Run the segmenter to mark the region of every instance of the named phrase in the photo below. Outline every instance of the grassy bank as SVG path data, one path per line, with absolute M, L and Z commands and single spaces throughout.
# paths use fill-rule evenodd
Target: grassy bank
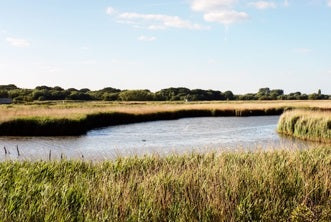
M 121 159 L 111 162 L 102 162 L 96 163 L 71 161 L 49 162 L 0 162 L 0 220 L 9 221 L 173 221 L 331 221 L 331 151 L 329 147 L 300 151 L 284 151 L 256 152 L 252 153 L 240 152 L 213 154 L 160 157 L 148 157 Z
M 278 124 L 278 132 L 287 135 L 307 140 L 324 142 L 331 143 L 331 111 L 316 111 L 298 110 L 289 111 L 284 113 L 281 117 Z
M 22 105 L 12 105 L 0 106 L 0 136 L 51 136 L 74 135 L 81 135 L 94 128 L 129 123 L 158 120 L 168 120 L 186 117 L 230 116 L 247 116 L 270 115 L 279 115 L 286 109 L 299 108 L 331 109 L 331 105 L 330 101 L 293 101 L 289 102 L 271 101 L 253 101 L 251 102 L 216 102 L 208 103 L 204 102 L 188 103 L 169 103 L 157 102 L 135 103 L 115 103 L 93 102 L 69 103 L 57 103 L 51 102 Z
M 40 117 L 20 118 L 0 123 L 0 136 L 58 136 L 81 135 L 92 129 L 109 126 L 123 124 L 160 120 L 172 120 L 187 117 L 205 117 L 228 116 L 250 116 L 273 115 L 278 115 L 282 113 L 283 109 L 252 110 L 192 110 L 179 110 L 166 112 L 146 113 L 142 114 L 126 113 L 114 112 L 89 114 L 76 118 L 64 118 Z

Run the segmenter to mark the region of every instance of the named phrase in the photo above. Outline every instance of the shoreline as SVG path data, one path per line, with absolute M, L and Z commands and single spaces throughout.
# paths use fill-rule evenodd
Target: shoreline
M 19 118 L 0 123 L 0 136 L 73 136 L 84 135 L 89 131 L 98 128 L 119 125 L 144 122 L 166 120 L 174 120 L 183 118 L 200 117 L 238 117 L 261 116 L 280 115 L 284 112 L 285 108 L 274 108 L 270 109 L 231 110 L 207 109 L 193 109 L 147 113 L 139 114 L 119 112 L 109 112 L 89 114 L 77 119 L 64 118 L 34 117 Z

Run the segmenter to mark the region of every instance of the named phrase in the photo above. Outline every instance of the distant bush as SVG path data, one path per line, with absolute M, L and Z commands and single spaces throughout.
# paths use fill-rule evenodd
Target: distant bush
M 119 93 L 119 99 L 123 101 L 150 101 L 154 99 L 153 94 L 148 90 L 126 90 L 128 91 L 123 91 Z
M 222 92 L 217 90 L 190 89 L 182 87 L 174 88 L 174 87 L 163 89 L 154 93 L 148 90 L 122 90 L 110 87 L 92 91 L 88 88 L 78 89 L 73 88 L 65 89 L 58 86 L 53 87 L 43 86 L 38 86 L 34 89 L 21 89 L 12 84 L 8 85 L 0 85 L 0 97 L 7 97 L 11 98 L 15 101 L 58 100 L 93 100 L 116 101 L 201 101 L 224 100 L 308 100 L 306 99 L 314 100 L 331 99 L 331 95 L 323 95 L 320 89 L 315 93 L 309 95 L 303 94 L 300 92 L 296 92 L 285 95 L 283 90 L 277 89 L 262 88 L 256 93 L 251 93 L 240 95 L 236 95 L 231 91 Z

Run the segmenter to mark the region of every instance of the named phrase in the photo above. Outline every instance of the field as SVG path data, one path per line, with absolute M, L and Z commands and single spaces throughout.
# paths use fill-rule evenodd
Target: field
M 215 154 L 192 154 L 181 156 L 158 157 L 158 156 L 122 158 L 112 162 L 100 162 L 96 163 L 76 161 L 42 162 L 0 162 L 0 187 L 2 191 L 0 197 L 0 218 L 5 221 L 163 221 L 331 221 L 331 215 L 331 151 L 330 147 L 321 147 L 315 149 L 300 151 L 288 150 L 245 152 L 234 152 Z
M 284 134 L 302 139 L 322 142 L 331 143 L 331 111 L 318 111 L 296 110 L 292 111 L 288 111 L 284 113 L 281 117 L 279 121 L 278 128 L 278 132 Z
M 135 103 L 116 103 L 94 102 L 82 102 L 78 103 L 70 102 L 57 102 L 35 103 L 24 105 L 4 105 L 0 106 L 0 135 L 17 135 L 48 136 L 71 135 L 80 135 L 86 133 L 88 130 L 99 127 L 128 123 L 157 120 L 175 119 L 186 117 L 217 116 L 242 116 L 265 115 L 278 115 L 287 109 L 299 108 L 312 109 L 331 109 L 331 102 L 327 100 L 325 101 L 271 101 L 235 102 L 219 102 L 181 103 L 157 102 Z

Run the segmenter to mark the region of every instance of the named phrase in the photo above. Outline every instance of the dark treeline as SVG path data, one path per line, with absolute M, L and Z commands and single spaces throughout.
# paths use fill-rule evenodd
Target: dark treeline
M 39 86 L 34 89 L 26 89 L 20 88 L 11 84 L 9 85 L 0 85 L 0 98 L 11 98 L 15 102 L 26 102 L 52 100 L 67 100 L 102 101 L 200 101 L 223 100 L 309 100 L 314 100 L 331 99 L 331 96 L 322 94 L 320 89 L 317 93 L 309 94 L 303 94 L 299 92 L 284 94 L 284 91 L 280 89 L 261 88 L 257 93 L 250 93 L 242 95 L 235 95 L 230 91 L 223 92 L 215 90 L 190 89 L 181 87 L 179 88 L 171 88 L 163 89 L 154 93 L 148 90 L 122 90 L 109 87 L 99 90 L 92 91 L 86 88 L 80 89 L 71 88 L 65 89 L 58 87 Z

